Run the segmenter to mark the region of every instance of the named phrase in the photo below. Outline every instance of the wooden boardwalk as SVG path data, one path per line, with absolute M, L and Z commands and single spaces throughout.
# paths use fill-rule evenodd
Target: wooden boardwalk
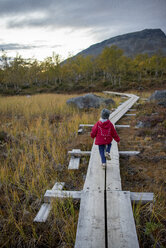
M 131 201 L 146 203 L 153 200 L 153 193 L 139 193 L 126 191 L 122 191 L 119 162 L 119 156 L 121 155 L 125 156 L 126 154 L 131 156 L 140 153 L 133 151 L 118 151 L 118 144 L 113 140 L 111 150 L 111 160 L 107 160 L 107 165 L 105 170 L 103 170 L 99 153 L 98 148 L 93 142 L 92 151 L 82 151 L 78 149 L 74 149 L 68 153 L 71 157 L 68 168 L 70 170 L 74 170 L 79 168 L 80 156 L 90 156 L 88 168 L 84 186 L 82 191 L 68 191 L 62 190 L 64 183 L 55 183 L 54 187 L 50 190 L 47 190 L 44 196 L 45 203 L 42 205 L 34 221 L 39 222 L 45 222 L 51 210 L 51 200 L 57 198 L 66 198 L 81 199 L 79 216 L 76 235 L 75 248 L 139 248 L 139 247 L 135 224 L 132 210 Z M 104 92 L 107 94 L 116 94 L 129 99 L 118 107 L 115 111 L 111 113 L 110 118 L 111 122 L 114 124 L 128 112 L 133 105 L 138 100 L 137 96 L 130 94 L 125 94 L 113 92 Z M 83 131 L 84 127 L 92 127 L 92 124 L 80 124 L 79 131 L 80 135 Z M 115 128 L 129 128 L 129 125 L 116 125 Z
M 86 178 L 81 198 L 79 218 L 78 222 L 75 246 L 75 248 L 102 248 L 106 247 L 113 248 L 135 248 L 139 247 L 133 215 L 131 204 L 131 199 L 130 192 L 126 192 L 122 191 L 119 163 L 119 155 L 117 143 L 113 140 L 111 150 L 111 161 L 107 161 L 107 165 L 106 170 L 102 170 L 101 163 L 98 147 L 94 144 L 93 144 Z M 127 96 L 129 99 L 119 106 L 110 116 L 110 121 L 114 124 L 127 112 L 138 99 L 137 96 L 129 94 L 119 94 Z M 104 92 L 108 94 L 112 92 Z

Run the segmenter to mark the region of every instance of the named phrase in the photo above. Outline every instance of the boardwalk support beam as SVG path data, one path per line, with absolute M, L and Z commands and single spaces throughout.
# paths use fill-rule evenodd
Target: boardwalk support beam
M 57 190 L 55 191 L 51 190 L 47 190 L 44 196 L 44 201 L 47 203 L 56 198 L 71 198 L 79 200 L 81 197 L 82 192 L 80 191 L 63 191 Z
M 51 204 L 47 203 L 46 203 L 42 204 L 42 205 L 39 211 L 34 219 L 34 222 L 45 222 L 47 219 L 50 212 L 52 208 Z M 62 190 L 63 186 L 64 188 L 65 183 L 63 182 L 56 182 L 52 189 L 52 191 L 61 190 Z

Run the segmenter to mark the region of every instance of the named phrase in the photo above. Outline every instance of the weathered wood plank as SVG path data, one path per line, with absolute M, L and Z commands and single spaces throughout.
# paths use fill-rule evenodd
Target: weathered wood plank
M 136 193 L 138 192 L 130 192 L 130 197 L 132 202 L 133 201 L 136 203 L 140 203 L 141 201 L 141 204 L 145 204 L 149 202 L 152 202 L 154 197 L 154 194 L 152 193 L 140 192 Z
M 80 124 L 79 126 L 80 128 L 83 127 L 93 127 L 94 124 Z
M 141 153 L 138 151 L 119 151 L 120 156 L 135 156 Z
M 115 125 L 116 128 L 129 128 L 131 126 L 129 125 Z M 93 125 L 87 125 L 89 127 L 93 127 L 95 125 L 91 124 Z M 79 124 L 81 125 L 85 125 L 86 124 Z
M 68 151 L 68 154 L 71 155 L 78 157 L 79 156 L 90 156 L 91 155 L 91 151 L 83 151 L 77 150 L 79 151 L 75 150 L 71 150 L 73 151 Z
M 122 189 L 121 184 L 120 170 L 119 165 L 119 155 L 117 143 L 113 140 L 110 154 L 111 156 L 111 160 L 107 160 L 106 178 L 106 189 L 111 190 L 120 190 Z
M 104 185 L 105 179 L 104 177 L 105 173 L 105 169 L 104 171 L 101 165 L 101 158 L 100 158 L 98 146 L 93 143 L 92 150 L 91 149 L 91 154 L 88 167 L 88 168 L 83 190 L 84 188 L 85 192 L 87 189 L 90 190 L 96 190 L 101 189 L 99 190 L 104 190 Z
M 78 130 L 78 134 L 82 134 L 83 133 L 83 129 L 81 128 L 79 129 Z
M 82 195 L 79 214 L 76 237 L 75 248 L 104 248 L 105 246 L 105 231 L 104 200 L 104 192 L 99 190 L 100 191 L 84 191 Z
M 134 112 L 138 110 L 135 109 L 130 109 L 127 111 Z
M 126 96 L 121 96 L 122 99 L 126 99 L 128 97 Z
M 131 97 L 133 95 L 131 94 L 123 93 L 110 91 L 103 91 L 103 93 L 108 94 L 118 95 L 123 96 Z
M 37 214 L 33 221 L 36 222 L 45 222 L 47 219 L 52 207 L 51 208 L 51 204 L 47 203 L 44 203 L 40 208 L 40 209 Z M 62 190 L 63 186 L 64 188 L 65 183 L 63 182 L 56 182 L 53 187 L 52 189 L 53 191 L 56 190 Z
M 139 248 L 138 240 L 134 221 L 130 197 L 130 192 L 116 191 L 107 191 L 107 219 L 108 227 L 107 225 L 108 235 L 108 247 L 119 248 Z
M 45 222 L 47 219 L 52 207 L 51 208 L 51 204 L 45 203 L 41 205 L 40 209 L 37 214 L 33 221 L 36 222 Z
M 112 113 L 111 114 L 109 118 L 110 119 L 112 123 L 116 123 L 128 110 L 128 109 L 132 107 L 132 105 L 140 98 L 136 96 L 132 96 L 131 98 L 121 105 Z
M 130 125 L 115 125 L 116 128 L 130 128 Z
M 56 182 L 53 187 L 52 190 L 62 190 L 65 184 L 64 182 Z
M 68 169 L 71 170 L 79 169 L 80 159 L 80 157 L 71 157 L 69 163 Z
M 136 116 L 136 114 L 125 114 L 125 116 Z
M 46 202 L 47 203 L 56 198 L 67 198 L 80 199 L 81 197 L 81 195 L 82 191 L 68 191 L 52 190 L 47 190 L 44 196 L 44 202 Z

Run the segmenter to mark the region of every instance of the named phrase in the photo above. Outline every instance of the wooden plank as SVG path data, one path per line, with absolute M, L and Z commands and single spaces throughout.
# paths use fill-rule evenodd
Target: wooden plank
M 51 208 L 51 204 L 45 203 L 41 205 L 41 207 L 33 221 L 36 222 L 45 222 L 47 219 L 52 207 Z
M 111 94 L 123 96 L 131 97 L 132 94 L 122 93 L 110 91 L 103 91 L 103 93 L 107 94 Z
M 136 203 L 147 204 L 145 203 L 151 202 L 153 201 L 154 195 L 153 193 L 139 192 L 140 193 L 134 192 L 130 192 L 130 197 L 132 202 L 133 201 Z
M 135 156 L 141 153 L 138 151 L 119 151 L 120 156 Z
M 99 190 L 104 190 L 105 176 L 105 169 L 104 171 L 101 165 L 101 158 L 100 158 L 98 146 L 93 143 L 91 154 L 88 167 L 88 168 L 83 190 L 84 188 L 85 192 L 87 190 L 96 190 L 101 189 Z
M 112 113 L 111 114 L 109 118 L 110 119 L 112 123 L 116 123 L 128 110 L 128 109 L 132 107 L 132 105 L 140 98 L 136 96 L 130 96 L 132 97 L 121 105 Z
M 131 126 L 129 125 L 115 125 L 116 128 L 129 128 Z M 88 127 L 93 127 L 95 125 L 91 124 L 93 125 L 88 125 Z M 82 125 L 84 124 L 79 124 Z
M 64 182 L 56 182 L 53 187 L 52 190 L 62 190 L 65 184 Z
M 44 196 L 44 202 L 46 202 L 47 203 L 56 198 L 67 198 L 80 199 L 81 197 L 81 195 L 82 191 L 68 191 L 52 190 L 47 190 Z
M 116 128 L 130 128 L 130 125 L 115 125 Z
M 135 109 L 130 109 L 127 111 L 134 112 L 138 110 Z
M 136 116 L 136 114 L 125 114 L 125 116 Z
M 105 246 L 105 226 L 104 205 L 104 191 L 84 191 L 82 195 L 80 207 L 79 217 L 78 221 L 76 237 L 75 246 L 75 248 L 104 248 Z
M 73 151 L 68 151 L 68 154 L 71 155 L 78 157 L 79 156 L 90 156 L 91 155 L 91 151 L 85 151 L 75 150 L 71 150 Z
M 119 161 L 119 155 L 117 143 L 113 140 L 110 154 L 111 156 L 111 160 L 107 160 L 106 178 L 106 189 L 109 190 L 120 190 L 122 189 L 121 182 L 120 172 Z
M 108 227 L 107 225 L 108 235 L 108 247 L 119 248 L 139 248 L 138 240 L 133 215 L 131 204 L 130 196 L 130 192 L 116 191 L 107 191 L 107 219 Z
M 71 157 L 69 163 L 68 169 L 71 170 L 79 169 L 80 159 L 80 157 Z
M 51 208 L 51 204 L 47 203 L 44 203 L 40 208 L 40 209 L 37 214 L 33 221 L 36 222 L 45 222 L 47 219 L 52 207 Z M 53 191 L 56 190 L 62 190 L 63 186 L 64 188 L 65 183 L 63 182 L 56 182 L 53 187 L 52 189 Z
M 93 124 L 81 124 L 79 125 L 80 129 L 82 127 L 93 127 L 95 125 Z
M 82 134 L 83 133 L 83 129 L 81 128 L 79 129 L 78 130 L 78 134 Z
M 78 153 L 82 151 L 79 149 L 72 149 L 72 152 L 75 152 Z

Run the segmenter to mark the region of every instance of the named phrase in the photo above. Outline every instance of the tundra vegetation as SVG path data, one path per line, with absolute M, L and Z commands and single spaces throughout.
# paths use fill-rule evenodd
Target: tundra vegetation
M 166 247 L 166 183 L 165 179 L 166 173 L 166 145 L 165 141 L 166 131 L 166 112 L 164 107 L 153 102 L 149 102 L 141 100 L 143 98 L 151 96 L 150 89 L 149 92 L 143 92 L 138 104 L 135 105 L 136 112 L 131 112 L 136 114 L 136 118 L 125 117 L 120 120 L 118 124 L 130 124 L 131 128 L 127 131 L 123 129 L 119 130 L 119 134 L 121 138 L 120 150 L 138 150 L 141 152 L 138 156 L 125 158 L 120 158 L 120 165 L 123 190 L 129 190 L 132 192 L 154 192 L 154 202 L 143 205 L 139 204 L 137 205 L 133 204 L 133 210 L 140 246 L 141 247 Z M 142 122 L 142 127 L 136 128 L 138 123 Z
M 34 223 L 33 220 L 43 202 L 43 196 L 46 190 L 52 188 L 55 182 L 65 181 L 65 190 L 82 190 L 86 174 L 88 163 L 88 158 L 82 158 L 79 170 L 75 172 L 67 170 L 69 159 L 67 151 L 73 149 L 90 150 L 92 145 L 92 140 L 89 136 L 88 130 L 82 135 L 77 135 L 78 127 L 80 123 L 94 123 L 98 120 L 101 109 L 93 110 L 79 110 L 66 105 L 66 99 L 77 95 L 43 94 L 31 96 L 20 96 L 0 97 L 0 109 L 1 115 L 0 124 L 1 128 L 0 133 L 0 158 L 1 162 L 0 171 L 0 195 L 1 199 L 0 218 L 0 247 L 74 247 L 79 208 L 79 202 L 71 199 L 65 200 L 53 200 L 51 213 L 46 223 Z M 135 192 L 154 192 L 155 196 L 155 202 L 144 205 L 137 205 L 133 204 L 133 209 L 140 246 L 141 248 L 146 247 L 165 247 L 166 243 L 166 204 L 165 183 L 166 169 L 164 164 L 166 155 L 164 150 L 165 122 L 165 110 L 162 106 L 158 106 L 150 103 L 148 104 L 140 100 L 139 105 L 134 106 L 137 114 L 136 119 L 132 117 L 125 117 L 120 120 L 118 124 L 130 124 L 132 128 L 118 130 L 121 140 L 119 150 L 140 150 L 142 155 L 129 158 L 124 158 L 120 160 L 121 168 L 122 186 L 123 190 L 127 190 Z M 138 121 L 151 123 L 146 128 L 134 129 Z M 116 104 L 115 107 L 123 100 L 118 97 L 112 97 Z M 142 93 L 142 97 L 147 97 L 151 93 Z
M 6 52 L 2 51 L 0 70 L 0 93 L 5 94 L 29 94 L 45 92 L 66 92 L 70 91 L 73 92 L 94 91 L 111 90 L 111 89 L 124 91 L 130 89 L 147 89 L 150 87 L 157 88 L 161 87 L 162 88 L 166 80 L 166 58 L 160 51 L 151 57 L 146 54 L 139 54 L 132 58 L 125 56 L 123 51 L 116 46 L 111 46 L 104 49 L 101 54 L 95 57 L 79 55 L 75 57 L 71 57 L 62 62 L 60 55 L 53 53 L 52 57 L 48 57 L 43 61 L 39 61 L 36 59 L 24 59 L 18 54 L 12 59 L 8 57 Z
M 6 53 L 2 51 L 0 70 L 0 94 L 5 95 L 18 95 L 20 96 L 0 96 L 0 103 L 0 195 L 1 199 L 0 206 L 0 247 L 65 247 L 70 248 L 74 246 L 79 209 L 79 202 L 70 200 L 57 200 L 53 202 L 51 213 L 46 223 L 33 223 L 34 218 L 43 202 L 43 196 L 46 190 L 52 188 L 55 182 L 65 181 L 65 190 L 81 190 L 85 179 L 88 162 L 88 158 L 82 158 L 79 171 L 74 172 L 67 169 L 69 161 L 67 151 L 72 149 L 91 150 L 92 141 L 88 133 L 78 136 L 77 132 L 80 123 L 92 124 L 98 120 L 101 109 L 89 110 L 79 110 L 66 105 L 66 100 L 77 95 L 53 94 L 34 94 L 44 92 L 49 92 L 53 93 L 91 91 L 140 89 L 134 92 L 144 98 L 150 96 L 150 91 L 154 88 L 164 88 L 166 76 L 166 58 L 159 53 L 150 57 L 146 55 L 139 55 L 133 58 L 124 57 L 123 51 L 112 45 L 111 48 L 105 48 L 100 56 L 94 58 L 79 56 L 75 58 L 70 58 L 62 63 L 59 55 L 54 55 L 41 62 L 34 59 L 25 60 L 18 54 L 13 60 L 9 59 Z M 122 118 L 118 124 L 131 124 L 131 129 L 118 130 L 121 139 L 120 150 L 140 150 L 142 155 L 131 158 L 121 159 L 122 189 L 137 192 L 143 191 L 155 193 L 155 203 L 145 205 L 133 205 L 133 209 L 140 247 L 166 247 L 166 195 L 165 180 L 166 176 L 165 159 L 165 138 L 165 107 L 141 101 L 135 107 L 137 111 L 136 119 L 129 117 Z M 138 130 L 134 128 L 140 120 L 146 125 Z M 117 97 L 113 97 L 117 107 L 122 100 Z M 20 95 L 30 94 L 24 97 Z
M 98 120 L 101 109 L 89 110 L 79 110 L 66 105 L 66 99 L 77 95 L 44 94 L 31 96 L 20 96 L 0 97 L 0 111 L 1 115 L 0 122 L 0 159 L 1 163 L 0 170 L 0 233 L 0 247 L 73 247 L 75 240 L 76 230 L 79 208 L 79 201 L 74 202 L 70 199 L 62 201 L 54 201 L 52 211 L 46 223 L 34 223 L 33 220 L 43 202 L 43 197 L 46 190 L 51 189 L 56 182 L 65 182 L 65 190 L 81 190 L 85 179 L 88 162 L 88 158 L 82 158 L 80 169 L 76 172 L 70 172 L 68 169 L 69 159 L 67 152 L 75 148 L 83 150 L 90 150 L 93 142 L 89 135 L 77 137 L 78 128 L 80 123 L 93 123 Z M 114 99 L 116 103 L 115 107 L 119 104 L 120 99 L 115 97 Z

